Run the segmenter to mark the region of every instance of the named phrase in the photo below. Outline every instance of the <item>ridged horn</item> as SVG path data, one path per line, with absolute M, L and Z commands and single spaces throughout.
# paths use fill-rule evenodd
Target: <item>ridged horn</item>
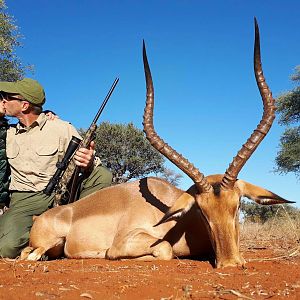
M 169 160 L 173 163 L 193 180 L 199 192 L 199 193 L 206 192 L 210 192 L 212 189 L 212 187 L 207 181 L 203 174 L 192 164 L 180 154 L 177 152 L 160 138 L 155 131 L 153 123 L 154 96 L 154 90 L 152 78 L 150 68 L 148 62 L 146 51 L 145 43 L 143 40 L 143 58 L 147 92 L 146 95 L 146 104 L 144 112 L 143 121 L 144 131 L 148 140 L 155 149 L 156 149 Z
M 261 120 L 257 127 L 252 134 L 245 144 L 243 145 L 241 149 L 233 159 L 233 160 L 226 171 L 221 184 L 222 189 L 229 190 L 227 189 L 232 189 L 239 173 L 246 162 L 250 157 L 267 134 L 272 125 L 275 118 L 275 102 L 272 96 L 272 94 L 266 82 L 263 74 L 261 62 L 259 29 L 258 24 L 255 17 L 255 32 L 254 55 L 254 69 L 257 85 L 259 89 L 262 99 L 264 112 Z

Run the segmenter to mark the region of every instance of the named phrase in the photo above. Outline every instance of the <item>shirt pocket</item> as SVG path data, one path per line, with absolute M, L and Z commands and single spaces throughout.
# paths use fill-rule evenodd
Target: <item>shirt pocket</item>
M 20 149 L 19 145 L 15 142 L 11 143 L 8 143 L 6 147 L 6 155 L 8 159 L 13 159 L 17 158 L 18 154 L 19 156 Z
M 37 168 L 40 170 L 38 171 L 48 174 L 52 174 L 54 169 L 55 169 L 58 158 L 57 154 L 58 152 L 59 144 L 56 142 L 49 144 L 43 144 L 37 147 L 35 151 L 36 151 L 36 157 L 37 159 L 35 163 Z

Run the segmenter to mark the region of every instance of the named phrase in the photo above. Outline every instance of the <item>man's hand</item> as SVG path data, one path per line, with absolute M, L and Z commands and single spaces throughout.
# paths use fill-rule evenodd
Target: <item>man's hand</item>
M 5 212 L 9 210 L 9 208 L 5 206 L 2 206 L 0 209 L 0 216 L 4 214 Z
M 52 121 L 52 120 L 59 119 L 59 116 L 54 113 L 54 112 L 50 110 L 46 110 L 42 112 L 48 117 L 48 119 Z
M 90 144 L 90 145 L 89 149 L 83 148 L 79 148 L 76 152 L 74 156 L 74 160 L 76 165 L 82 168 L 88 170 L 92 165 L 94 160 L 94 156 L 95 144 L 93 140 Z

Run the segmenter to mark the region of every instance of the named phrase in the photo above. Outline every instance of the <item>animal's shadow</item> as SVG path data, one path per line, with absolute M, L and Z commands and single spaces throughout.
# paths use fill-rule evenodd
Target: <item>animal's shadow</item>
M 153 244 L 152 247 L 160 243 L 164 240 L 167 240 L 172 246 L 179 241 L 182 236 L 185 235 L 186 242 L 192 254 L 198 251 L 197 250 L 193 241 L 197 230 L 196 226 L 202 221 L 204 227 L 204 223 L 205 221 L 201 211 L 197 204 L 194 204 L 192 208 L 181 218 L 177 220 L 176 224 L 167 232 L 164 237 Z M 145 200 L 150 204 L 165 214 L 170 207 L 163 203 L 151 193 L 148 183 L 148 178 L 144 178 L 139 181 L 139 190 Z M 209 239 L 210 247 L 210 251 L 206 254 L 198 256 L 200 255 L 185 256 L 180 258 L 202 261 L 208 261 L 215 268 L 215 257 L 209 238 L 208 233 L 206 228 L 206 235 L 207 236 L 203 237 L 203 230 L 201 231 L 202 237 L 199 233 L 199 239 L 204 238 L 206 243 Z M 193 224 L 193 219 L 201 218 L 197 224 Z M 155 224 L 152 225 L 155 226 Z

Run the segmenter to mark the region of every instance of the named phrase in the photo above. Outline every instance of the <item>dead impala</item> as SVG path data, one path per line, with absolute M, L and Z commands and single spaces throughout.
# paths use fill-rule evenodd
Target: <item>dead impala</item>
M 194 184 L 185 192 L 165 181 L 157 178 L 147 178 L 107 188 L 94 193 L 81 200 L 71 204 L 54 208 L 36 218 L 30 234 L 30 245 L 22 251 L 21 259 L 38 260 L 45 252 L 51 259 L 64 255 L 69 258 L 143 259 L 141 260 L 160 259 L 168 260 L 180 256 L 214 257 L 216 267 L 243 265 L 244 261 L 239 251 L 239 205 L 241 196 L 247 197 L 261 204 L 292 203 L 267 190 L 238 179 L 239 172 L 268 132 L 275 117 L 275 107 L 271 92 L 265 81 L 261 66 L 259 32 L 258 26 L 255 19 L 254 67 L 256 80 L 263 102 L 264 111 L 260 123 L 232 161 L 224 175 L 211 175 L 206 177 L 186 159 L 167 144 L 156 134 L 153 124 L 154 89 L 146 54 L 145 45 L 143 45 L 143 55 L 147 92 L 144 116 L 144 130 L 149 141 L 155 148 L 191 178 Z

